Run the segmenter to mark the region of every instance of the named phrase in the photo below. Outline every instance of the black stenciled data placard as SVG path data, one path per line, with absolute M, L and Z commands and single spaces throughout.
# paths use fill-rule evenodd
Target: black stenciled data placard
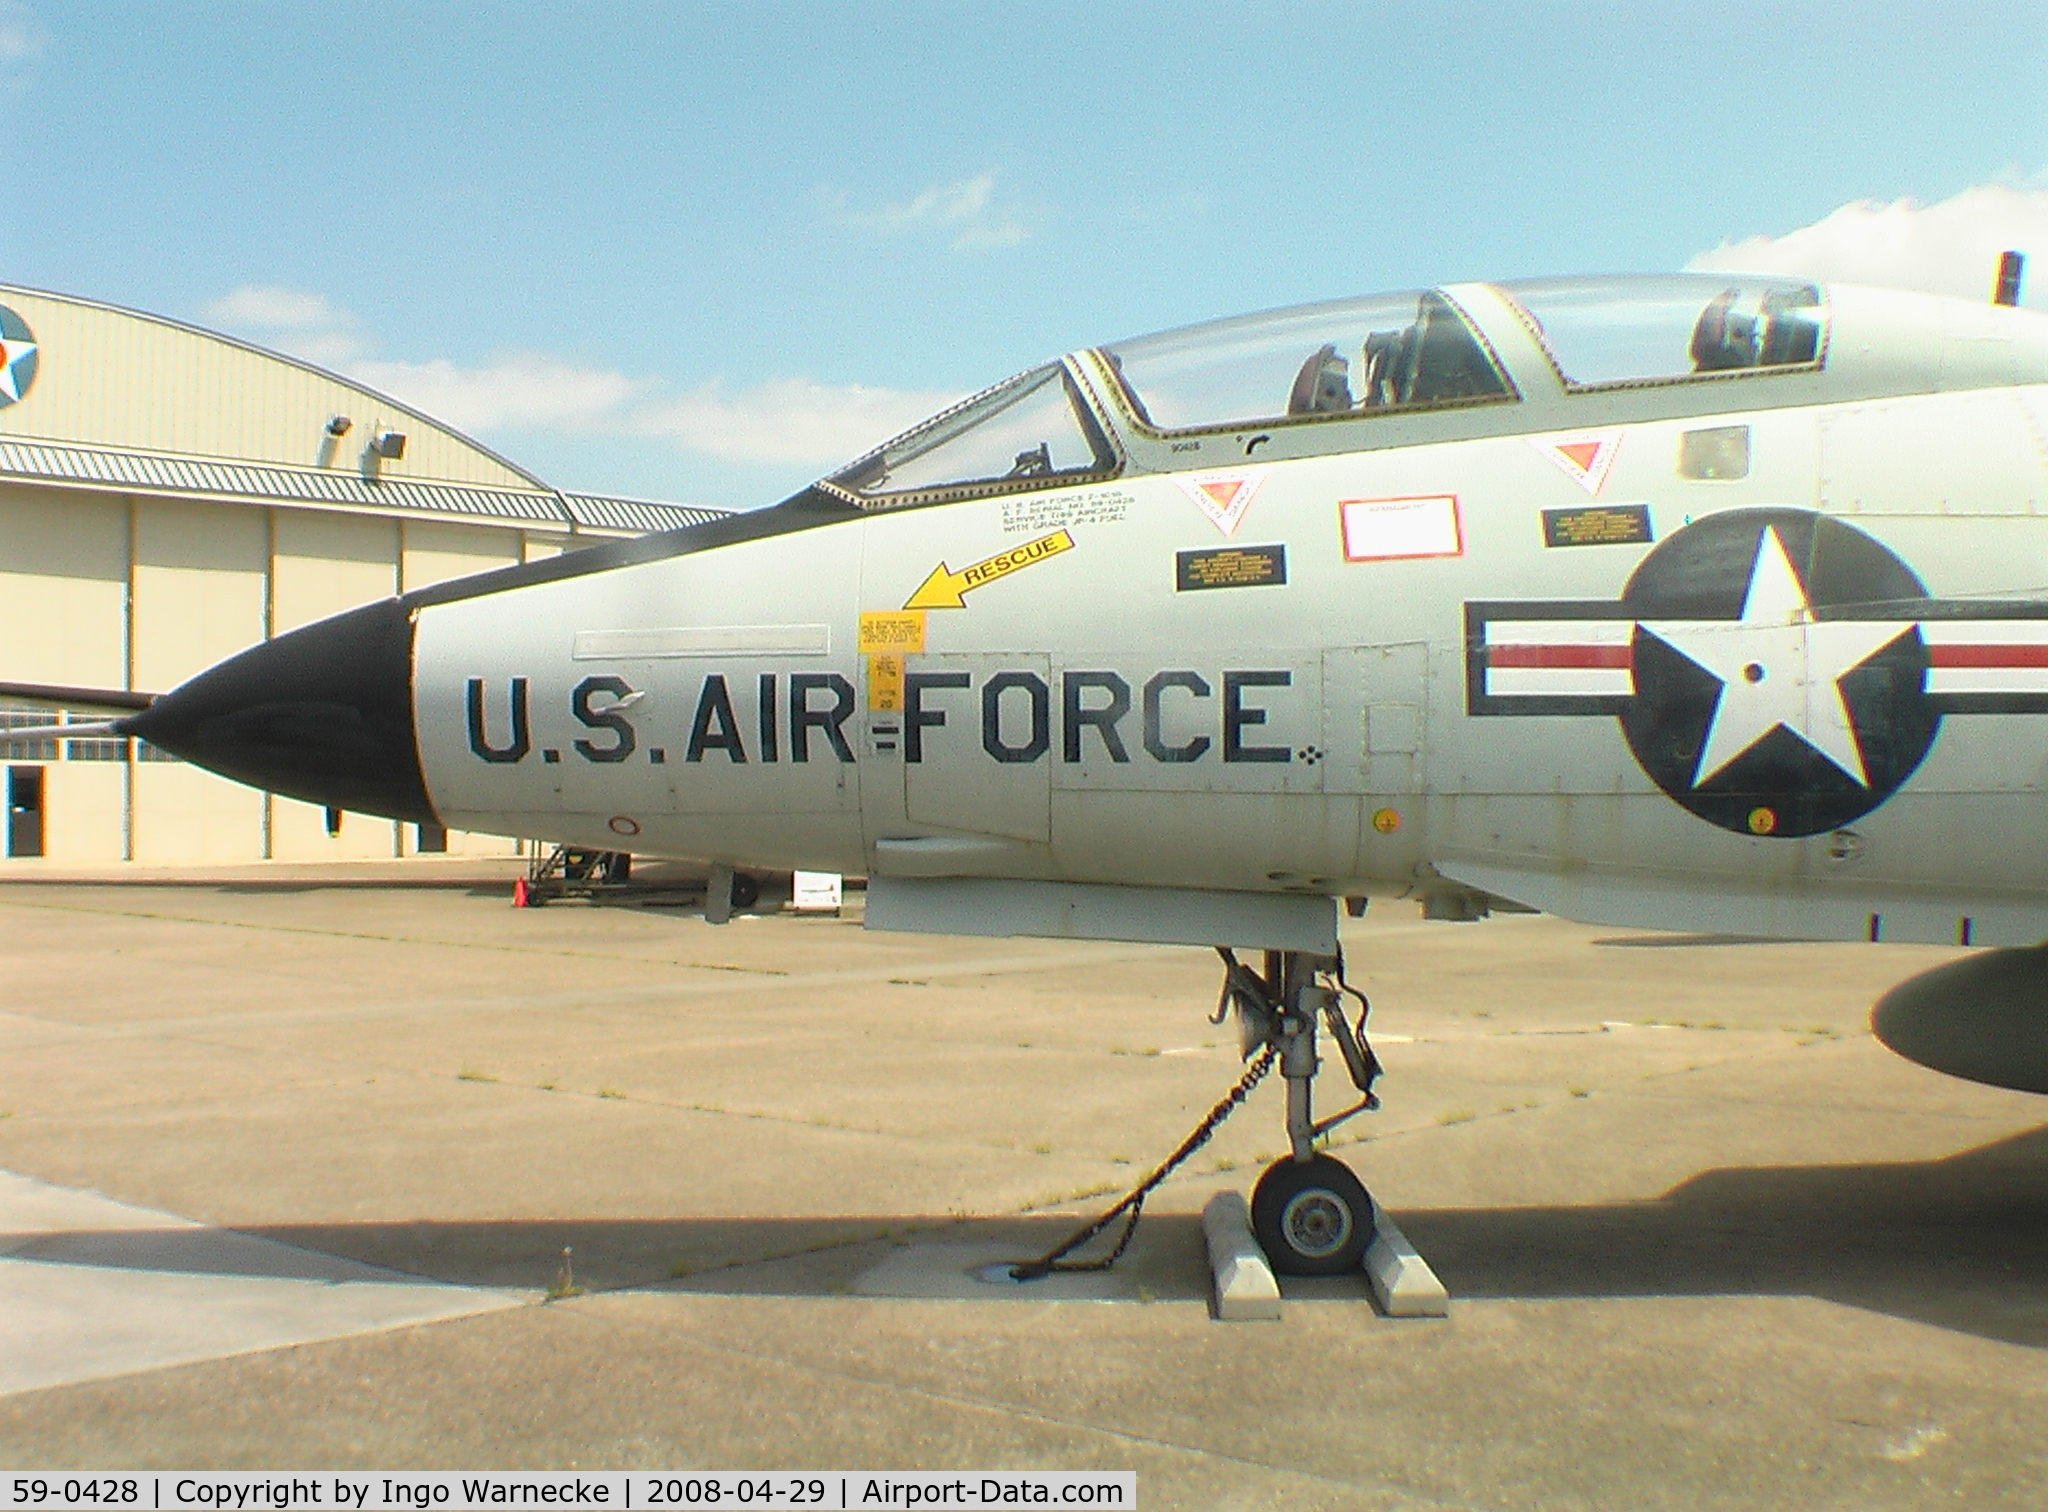
M 1648 505 L 1639 503 L 1590 506 L 1543 510 L 1544 539 L 1547 547 L 1563 547 L 1620 544 L 1650 544 L 1653 536 Z
M 1266 545 L 1179 551 L 1176 558 L 1176 591 L 1186 591 L 1286 584 L 1285 545 Z

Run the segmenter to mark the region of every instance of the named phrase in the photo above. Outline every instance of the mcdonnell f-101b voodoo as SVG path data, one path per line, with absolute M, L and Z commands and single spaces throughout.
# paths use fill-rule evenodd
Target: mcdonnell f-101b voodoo
M 1343 1007 L 1337 900 L 1408 896 L 1442 919 L 1513 905 L 1585 921 L 1798 938 L 2031 946 L 2048 934 L 2048 317 L 2010 307 L 1781 279 L 1677 276 L 1477 283 L 1286 309 L 1114 343 L 1033 368 L 951 408 L 770 509 L 405 593 L 276 638 L 208 671 L 112 726 L 231 777 L 324 807 L 732 866 L 866 873 L 870 927 L 1216 945 L 1247 1050 L 1286 1078 L 1291 1152 L 1260 1181 L 1253 1216 L 1277 1265 L 1301 1272 L 1354 1266 L 1370 1220 L 1363 1188 L 1317 1141 L 1334 1122 L 1372 1104 L 1377 1060 Z M 1877 1029 L 1898 1050 L 1958 1075 L 2048 1092 L 2048 960 L 2012 950 L 1968 958 L 1887 998 Z M 1311 1102 L 1318 1032 L 1334 1038 L 1360 1097 L 1319 1121 Z

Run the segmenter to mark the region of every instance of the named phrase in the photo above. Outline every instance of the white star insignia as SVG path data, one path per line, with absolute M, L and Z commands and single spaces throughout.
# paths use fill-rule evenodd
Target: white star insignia
M 1866 789 L 1871 784 L 1841 684 L 1843 678 L 1916 626 L 1914 621 L 1814 621 L 1809 600 L 1774 525 L 1761 535 L 1739 620 L 1642 622 L 1641 627 L 1720 680 L 1722 684 L 1691 782 L 1696 789 L 1729 766 L 1776 729 L 1783 727 Z
M 16 369 L 38 351 L 38 343 L 0 340 L 0 393 L 10 402 L 20 401 L 22 390 Z

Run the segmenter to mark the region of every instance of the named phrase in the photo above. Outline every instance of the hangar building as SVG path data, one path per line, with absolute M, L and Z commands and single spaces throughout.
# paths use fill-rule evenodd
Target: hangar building
M 719 511 L 563 492 L 445 425 L 337 375 L 204 329 L 83 299 L 0 285 L 0 682 L 43 690 L 0 707 L 0 728 L 58 723 L 66 689 L 164 691 L 247 644 L 396 592 L 613 538 L 699 522 Z M 134 741 L 0 741 L 5 778 L 5 861 L 178 863 L 388 857 L 446 850 L 510 854 L 515 842 L 326 811 L 227 782 Z

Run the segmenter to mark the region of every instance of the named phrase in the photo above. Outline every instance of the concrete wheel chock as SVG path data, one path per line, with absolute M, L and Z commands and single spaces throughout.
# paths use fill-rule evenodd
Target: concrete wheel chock
M 1281 1316 L 1281 1294 L 1267 1258 L 1253 1234 L 1248 1206 L 1243 1196 L 1235 1191 L 1216 1192 L 1205 1206 L 1202 1219 L 1213 1281 L 1214 1315 L 1219 1321 L 1278 1321 Z
M 1446 1287 L 1375 1200 L 1373 1204 L 1374 1236 L 1363 1257 L 1364 1270 L 1381 1309 L 1388 1317 L 1448 1317 L 1449 1299 Z

